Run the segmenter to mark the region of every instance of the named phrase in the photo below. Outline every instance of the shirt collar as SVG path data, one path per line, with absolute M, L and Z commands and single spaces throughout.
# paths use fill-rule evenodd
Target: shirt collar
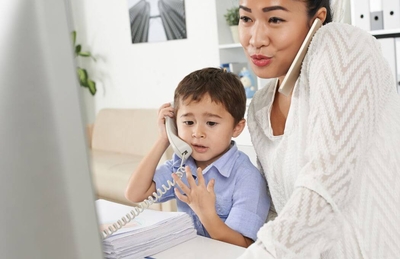
M 239 151 L 235 142 L 235 141 L 231 140 L 230 147 L 228 151 L 226 152 L 218 159 L 211 164 L 206 167 L 203 171 L 203 175 L 210 171 L 213 168 L 223 176 L 228 178 L 230 175 L 234 166 L 236 160 L 239 155 Z M 175 167 L 179 167 L 181 160 L 176 154 L 174 154 L 173 161 L 173 163 Z M 190 156 L 185 163 L 191 167 L 196 167 L 194 159 Z M 197 176 L 197 172 L 192 170 L 192 174 L 196 176 Z
M 231 173 L 236 160 L 237 160 L 238 155 L 239 155 L 237 146 L 235 142 L 236 141 L 231 140 L 230 149 L 226 152 L 218 159 L 211 164 L 206 167 L 203 171 L 203 174 L 205 174 L 213 168 L 215 168 L 221 175 L 225 177 L 229 177 Z

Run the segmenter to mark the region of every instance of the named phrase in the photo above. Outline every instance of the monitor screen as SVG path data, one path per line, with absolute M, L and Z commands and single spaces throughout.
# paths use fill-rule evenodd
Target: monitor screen
M 23 258 L 60 258 L 77 259 L 102 258 L 101 238 L 96 214 L 95 197 L 90 174 L 88 151 L 85 133 L 81 94 L 77 79 L 68 20 L 67 6 L 69 3 L 64 0 L 4 0 L 0 9 L 1 23 L 0 58 L 0 176 L 0 223 L 2 227 L 0 249 L 2 258 L 16 259 Z

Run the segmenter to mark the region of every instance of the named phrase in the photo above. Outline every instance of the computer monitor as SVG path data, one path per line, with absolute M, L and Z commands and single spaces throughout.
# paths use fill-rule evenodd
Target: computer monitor
M 67 1 L 62 0 L 3 0 L 0 9 L 1 22 L 0 27 L 0 152 L 0 222 L 1 226 L 0 249 L 2 258 L 13 259 L 27 258 L 34 259 L 78 259 L 103 258 L 100 233 L 96 216 L 95 199 L 89 168 L 89 159 L 83 119 L 81 92 L 78 85 L 70 35 L 72 29 L 68 27 Z

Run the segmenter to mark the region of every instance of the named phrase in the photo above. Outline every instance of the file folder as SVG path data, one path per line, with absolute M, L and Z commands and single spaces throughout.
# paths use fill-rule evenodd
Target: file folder
M 382 0 L 383 16 L 383 29 L 399 29 L 400 27 L 400 0 Z
M 370 0 L 351 0 L 351 19 L 352 25 L 356 26 L 367 31 L 371 31 L 370 22 Z

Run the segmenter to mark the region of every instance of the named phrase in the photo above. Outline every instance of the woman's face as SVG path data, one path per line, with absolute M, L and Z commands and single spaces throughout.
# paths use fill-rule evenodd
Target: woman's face
M 311 25 L 307 15 L 306 5 L 305 1 L 293 0 L 240 0 L 240 4 L 239 12 L 241 18 L 239 24 L 240 42 L 251 64 L 253 71 L 258 77 L 265 78 L 273 78 L 278 77 L 282 79 L 285 76 Z

